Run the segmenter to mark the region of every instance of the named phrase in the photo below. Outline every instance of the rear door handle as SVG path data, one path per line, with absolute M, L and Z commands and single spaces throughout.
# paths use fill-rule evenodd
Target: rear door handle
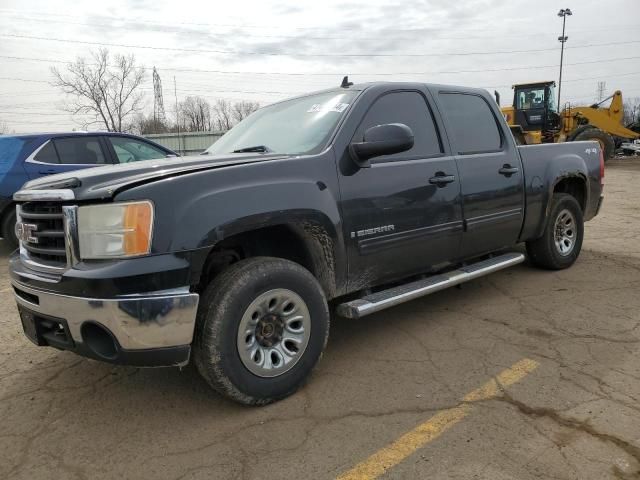
M 46 170 L 39 170 L 38 173 L 46 175 L 53 174 L 57 173 L 55 169 L 48 169 Z
M 429 183 L 437 185 L 439 187 L 443 187 L 450 183 L 455 182 L 455 176 L 451 175 L 447 175 L 443 172 L 436 172 L 435 176 L 434 176 L 429 179 Z
M 514 167 L 508 164 L 504 164 L 502 168 L 498 169 L 500 174 L 508 177 L 518 172 L 520 168 Z

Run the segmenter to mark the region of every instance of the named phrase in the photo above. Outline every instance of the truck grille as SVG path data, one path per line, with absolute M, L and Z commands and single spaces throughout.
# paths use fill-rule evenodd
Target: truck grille
M 33 241 L 21 241 L 21 254 L 33 262 L 49 268 L 65 268 L 67 264 L 67 255 L 65 245 L 64 220 L 62 205 L 49 202 L 28 202 L 20 205 L 20 221 L 26 224 L 32 224 L 36 227 L 32 233 Z

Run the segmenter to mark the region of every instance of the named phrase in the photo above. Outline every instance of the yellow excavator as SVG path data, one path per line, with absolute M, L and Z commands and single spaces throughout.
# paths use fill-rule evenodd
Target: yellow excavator
M 624 139 L 632 140 L 640 138 L 639 134 L 623 126 L 623 104 L 621 91 L 617 91 L 611 96 L 596 104 L 589 106 L 574 106 L 567 102 L 560 113 L 555 104 L 555 81 L 540 82 L 514 85 L 514 98 L 512 106 L 502 108 L 501 110 L 518 144 L 524 145 L 573 141 L 594 140 L 599 142 L 606 160 L 613 156 L 617 140 Z M 608 108 L 601 105 L 611 100 Z M 496 91 L 496 100 L 499 105 L 499 96 Z

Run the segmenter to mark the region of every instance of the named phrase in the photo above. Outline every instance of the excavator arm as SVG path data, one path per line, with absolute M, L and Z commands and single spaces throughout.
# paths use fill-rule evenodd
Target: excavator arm
M 593 106 L 589 107 L 571 107 L 568 112 L 563 112 L 563 116 L 577 116 L 585 119 L 587 123 L 602 130 L 611 135 L 629 139 L 635 139 L 640 138 L 639 134 L 623 126 L 622 122 L 624 114 L 622 96 L 621 91 L 617 90 L 612 96 Z M 609 109 L 599 108 L 599 105 L 611 99 Z

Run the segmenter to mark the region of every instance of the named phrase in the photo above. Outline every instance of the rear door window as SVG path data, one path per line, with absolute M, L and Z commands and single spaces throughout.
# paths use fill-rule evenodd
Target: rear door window
M 448 121 L 449 128 L 453 137 L 458 154 L 467 154 L 500 151 L 502 146 L 502 139 L 497 121 L 489 105 L 481 96 L 470 94 L 440 92 L 439 97 L 444 109 L 444 114 Z
M 59 159 L 55 147 L 51 141 L 47 141 L 47 142 L 38 152 L 33 158 L 34 160 L 42 163 L 46 163 L 55 164 L 59 163 Z
M 108 139 L 111 143 L 118 159 L 120 163 L 126 163 L 145 160 L 165 158 L 168 153 L 148 143 L 134 139 L 125 137 L 109 137 Z
M 83 137 L 74 137 L 55 139 L 54 142 L 61 164 L 92 165 L 109 164 L 102 150 L 98 137 Z

